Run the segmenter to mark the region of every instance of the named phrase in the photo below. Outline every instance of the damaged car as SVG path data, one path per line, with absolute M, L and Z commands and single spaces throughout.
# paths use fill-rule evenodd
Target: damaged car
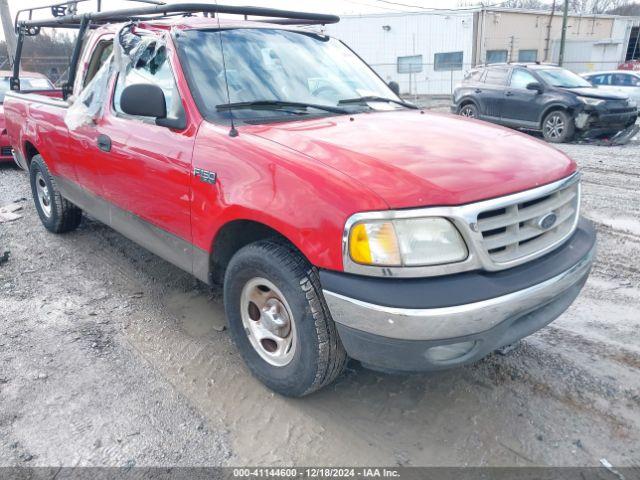
M 462 83 L 454 92 L 451 111 L 460 115 L 480 119 L 514 128 L 541 132 L 546 140 L 553 143 L 569 142 L 574 139 L 602 135 L 612 135 L 632 127 L 636 122 L 638 111 L 636 103 L 623 94 L 603 91 L 571 71 L 555 66 L 543 64 L 494 64 L 474 69 L 468 73 Z

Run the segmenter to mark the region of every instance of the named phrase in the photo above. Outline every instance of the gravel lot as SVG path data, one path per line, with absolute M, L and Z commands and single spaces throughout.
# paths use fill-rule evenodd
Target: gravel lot
M 581 297 L 559 320 L 528 339 L 507 356 L 493 355 L 475 366 L 431 375 L 393 376 L 366 371 L 354 363 L 333 386 L 303 400 L 276 397 L 248 374 L 224 329 L 225 323 L 219 291 L 211 290 L 97 222 L 85 218 L 79 231 L 58 237 L 42 228 L 32 204 L 26 174 L 9 165 L 0 167 L 0 206 L 23 197 L 22 219 L 0 225 L 0 251 L 11 250 L 10 260 L 0 268 L 0 465 L 61 466 L 92 465 L 243 465 L 247 464 L 344 465 L 562 465 L 599 466 L 601 458 L 620 466 L 640 464 L 640 139 L 622 147 L 562 146 L 580 165 L 584 174 L 584 214 L 596 222 L 599 233 L 599 251 L 593 273 Z

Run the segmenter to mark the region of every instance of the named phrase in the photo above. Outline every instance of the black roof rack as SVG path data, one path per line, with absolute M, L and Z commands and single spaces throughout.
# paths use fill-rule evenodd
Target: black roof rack
M 80 28 L 83 20 L 86 19 L 93 26 L 109 23 L 139 20 L 156 20 L 178 15 L 188 16 L 199 13 L 208 14 L 228 14 L 243 15 L 246 20 L 250 16 L 271 18 L 273 23 L 296 24 L 329 24 L 338 22 L 340 17 L 333 15 L 291 11 L 270 8 L 202 3 L 180 3 L 166 4 L 157 0 L 127 0 L 132 2 L 148 4 L 147 5 L 108 11 L 101 11 L 101 0 L 96 0 L 97 7 L 95 12 L 87 13 L 77 13 L 77 5 L 91 0 L 69 0 L 71 1 L 44 6 L 28 8 L 18 11 L 15 20 L 16 32 L 31 35 L 39 33 L 39 29 L 44 27 L 61 28 Z M 53 18 L 46 19 L 34 19 L 32 14 L 36 11 L 50 9 Z M 28 19 L 20 19 L 26 15 Z
M 228 14 L 242 15 L 246 21 L 249 16 L 262 18 L 262 20 L 254 20 L 287 25 L 321 25 L 339 22 L 339 17 L 334 15 L 289 11 L 269 8 L 202 3 L 179 3 L 167 4 L 157 0 L 126 0 L 133 3 L 144 4 L 129 8 L 107 11 L 102 11 L 101 6 L 102 0 L 96 0 L 96 11 L 87 13 L 78 13 L 78 5 L 92 0 L 70 0 L 65 2 L 24 9 L 17 12 L 14 25 L 18 36 L 13 68 L 13 74 L 10 80 L 10 89 L 16 91 L 20 90 L 19 72 L 21 55 L 24 37 L 40 34 L 40 28 L 78 28 L 78 34 L 70 64 L 68 80 L 61 90 L 65 99 L 71 94 L 84 37 L 87 29 L 110 23 L 134 21 L 149 21 L 178 16 L 190 16 L 200 13 L 205 15 Z M 47 19 L 33 19 L 33 12 L 50 9 L 52 17 Z

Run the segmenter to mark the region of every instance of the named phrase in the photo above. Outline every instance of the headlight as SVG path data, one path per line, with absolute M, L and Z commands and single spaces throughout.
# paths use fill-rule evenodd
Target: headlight
M 354 262 L 365 265 L 388 266 L 416 266 L 433 265 L 457 262 L 466 259 L 468 255 L 466 245 L 457 229 L 448 219 L 435 217 L 403 219 L 383 221 L 365 221 L 354 224 L 349 233 L 349 254 Z
M 588 97 L 578 96 L 577 98 L 584 103 L 588 105 L 596 106 L 601 104 L 605 102 L 605 100 Z

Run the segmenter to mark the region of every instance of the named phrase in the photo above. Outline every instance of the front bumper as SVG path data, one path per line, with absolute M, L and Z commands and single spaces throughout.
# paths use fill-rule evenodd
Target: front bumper
M 595 230 L 589 222 L 582 220 L 572 237 L 555 251 L 532 262 L 501 272 L 474 272 L 423 279 L 381 279 L 365 280 L 360 277 L 321 272 L 324 295 L 344 346 L 351 357 L 371 367 L 387 370 L 410 371 L 437 370 L 474 362 L 496 349 L 514 342 L 538 330 L 558 317 L 576 298 L 587 279 L 595 251 Z M 358 298 L 352 293 L 364 285 L 366 292 Z M 381 300 L 376 303 L 370 301 L 377 291 Z M 400 306 L 389 306 L 394 297 Z
M 619 130 L 634 124 L 638 117 L 638 108 L 628 108 L 610 109 L 595 107 L 591 108 L 586 108 L 580 112 L 576 112 L 575 119 L 576 127 L 580 130 L 593 130 L 597 129 L 608 130 Z

